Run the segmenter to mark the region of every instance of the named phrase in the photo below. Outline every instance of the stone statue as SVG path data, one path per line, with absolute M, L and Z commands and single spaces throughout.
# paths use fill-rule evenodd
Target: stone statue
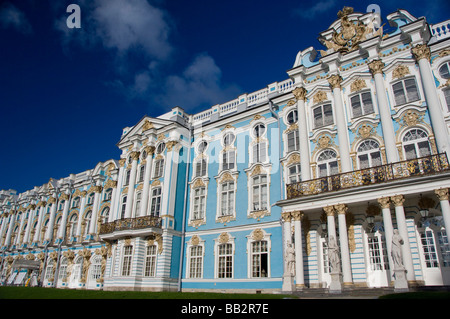
M 401 246 L 405 243 L 404 242 L 397 229 L 396 228 L 393 232 L 392 244 L 391 253 L 394 265 L 394 269 L 404 269 L 403 262 Z
M 341 271 L 340 268 L 340 264 L 339 247 L 334 236 L 330 236 L 328 243 L 328 253 L 329 261 L 331 269 L 331 273 L 338 273 Z
M 293 276 L 295 273 L 295 250 L 293 246 L 293 244 L 288 244 L 287 247 L 286 252 L 286 256 L 287 270 L 289 273 L 289 274 Z

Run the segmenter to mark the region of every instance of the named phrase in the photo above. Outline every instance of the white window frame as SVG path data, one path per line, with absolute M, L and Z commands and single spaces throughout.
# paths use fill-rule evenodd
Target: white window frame
M 128 277 L 126 276 L 131 276 L 132 269 L 133 263 L 133 257 L 134 249 L 133 245 L 124 245 L 122 248 L 121 269 L 121 273 L 120 271 L 121 276 Z M 128 252 L 128 249 L 131 249 L 131 252 Z
M 159 178 L 163 176 L 164 174 L 164 165 L 165 163 L 164 158 L 158 158 L 160 159 L 156 159 L 154 163 L 153 175 L 153 179 Z
M 419 88 L 416 77 L 414 76 L 410 76 L 401 79 L 397 81 L 391 83 L 391 87 L 392 91 L 394 105 L 397 107 L 403 105 L 417 101 L 421 99 L 420 91 Z M 414 80 L 415 87 L 417 94 L 417 98 L 408 98 L 408 93 L 405 82 L 410 80 Z M 402 94 L 402 99 L 404 99 L 404 101 L 397 101 L 395 88 L 393 87 L 401 83 L 403 95 Z
M 235 216 L 236 196 L 236 181 L 232 180 L 234 181 L 225 181 L 221 183 L 218 184 L 219 199 L 218 204 L 219 207 L 218 212 L 218 217 L 229 216 Z M 226 193 L 227 199 L 227 212 L 229 213 L 223 214 L 223 197 Z M 229 189 L 223 190 L 223 185 L 226 184 L 228 185 L 232 183 L 233 185 L 232 189 Z M 232 205 L 230 205 L 231 201 L 230 202 L 230 198 L 232 198 Z M 230 195 L 231 193 L 232 197 Z
M 382 156 L 378 141 L 377 141 L 373 139 L 366 139 L 360 142 L 358 146 L 356 156 L 358 169 L 365 169 L 382 165 L 383 163 Z M 361 150 L 361 148 L 364 144 L 371 143 L 371 142 L 376 144 L 378 146 L 375 148 L 365 150 Z M 361 167 L 361 160 L 360 156 L 367 156 L 368 167 Z M 373 163 L 374 159 L 374 154 L 375 154 L 378 153 L 380 161 L 381 162 L 377 165 Z
M 334 115 L 333 106 L 331 102 L 327 102 L 329 103 L 325 103 L 313 106 L 311 112 L 312 116 L 312 120 L 314 129 L 320 128 L 323 127 L 334 124 Z M 316 123 L 316 118 L 315 114 L 316 114 L 315 110 L 319 109 L 320 107 L 321 119 L 321 123 Z M 328 107 L 328 105 L 331 111 L 331 116 L 327 117 L 325 117 L 324 107 Z
M 426 156 L 432 155 L 433 153 L 429 139 L 429 135 L 427 131 L 422 128 L 412 128 L 406 131 L 405 131 L 402 137 L 402 148 L 404 155 L 405 160 L 410 160 L 423 157 Z M 411 140 L 409 140 L 405 141 L 405 139 L 408 134 L 412 134 L 413 131 L 419 131 L 423 132 L 426 136 L 427 137 L 422 137 Z M 413 145 L 414 147 L 414 151 L 416 156 L 413 158 L 407 158 L 407 154 L 409 154 L 405 148 L 405 146 L 410 146 Z M 425 142 L 427 142 L 429 153 L 429 155 L 425 155 L 421 154 L 421 149 L 419 145 L 420 144 Z
M 201 186 L 193 188 L 192 191 L 192 195 L 191 216 L 190 220 L 192 221 L 199 220 L 204 220 L 206 216 L 206 211 L 207 193 L 207 189 L 206 184 L 205 186 Z M 197 194 L 197 191 L 201 191 L 203 188 L 204 192 L 204 193 Z M 198 200 L 198 205 L 196 204 L 196 200 Z M 196 206 L 198 206 L 197 210 Z M 197 216 L 195 215 L 200 214 Z M 203 201 L 203 206 L 202 204 Z
M 252 176 L 250 182 L 251 186 L 250 191 L 250 211 L 253 212 L 257 211 L 268 210 L 270 201 L 269 198 L 269 184 L 270 186 L 268 174 L 260 174 L 258 175 Z M 264 208 L 263 196 L 264 194 L 262 192 L 265 185 L 265 198 L 266 196 L 265 204 Z M 265 182 L 262 181 L 263 178 L 265 178 Z M 258 198 L 255 200 L 255 196 Z
M 198 245 L 188 245 L 188 251 L 186 272 L 186 278 L 193 279 L 199 279 L 203 278 L 204 261 L 205 249 L 203 243 L 202 243 Z M 198 250 L 194 256 L 193 254 L 193 249 L 200 250 L 202 251 L 198 252 Z
M 300 182 L 302 181 L 301 176 L 301 164 L 299 163 L 294 163 L 286 167 L 286 176 L 287 184 L 295 183 Z M 294 168 L 295 166 L 295 173 L 291 173 L 291 168 Z M 291 178 L 294 177 L 295 177 L 296 181 L 292 181 Z
M 221 279 L 225 280 L 234 279 L 235 253 L 235 246 L 234 239 L 230 238 L 229 242 L 224 243 L 220 243 L 218 239 L 215 240 L 215 264 L 214 268 L 215 270 L 214 277 L 217 279 L 221 280 Z M 222 245 L 229 245 L 229 251 L 222 255 L 219 254 L 221 250 Z M 226 267 L 227 262 L 231 262 L 231 267 L 227 268 L 231 270 L 226 272 L 227 266 Z M 221 270 L 223 269 L 223 262 L 225 262 L 225 273 L 222 274 Z M 228 274 L 230 276 L 222 276 Z
M 349 105 L 351 110 L 352 118 L 356 118 L 367 115 L 375 113 L 373 100 L 371 90 L 364 90 L 350 96 L 349 97 Z M 364 102 L 363 95 L 367 95 L 367 93 L 370 98 L 370 104 L 371 110 L 366 110 L 366 106 L 370 105 L 368 104 L 364 104 Z M 355 115 L 354 98 L 358 98 L 360 114 L 356 114 Z
M 156 277 L 157 263 L 157 257 L 158 247 L 156 243 L 152 245 L 146 245 L 145 248 L 145 261 L 143 269 L 143 276 L 146 277 Z
M 325 177 L 334 175 L 339 174 L 339 168 L 338 155 L 336 151 L 332 149 L 326 149 L 324 150 L 318 154 L 317 159 L 317 174 L 318 178 L 323 178 Z M 326 152 L 330 152 L 330 151 L 334 153 L 337 157 L 321 160 L 320 159 L 321 155 L 325 153 Z M 325 176 L 321 176 L 320 173 L 320 169 L 321 171 L 320 165 L 326 165 L 327 174 Z M 336 162 L 336 167 L 337 171 L 336 172 L 332 172 L 331 170 L 330 163 L 333 163 L 331 162 Z
M 159 217 L 161 212 L 162 202 L 162 186 L 156 186 L 151 189 L 151 195 L 149 203 L 150 205 L 150 215 L 152 216 Z M 155 213 L 156 207 L 158 207 L 158 209 Z M 159 189 L 159 195 L 157 192 Z M 155 214 L 157 211 L 157 215 Z

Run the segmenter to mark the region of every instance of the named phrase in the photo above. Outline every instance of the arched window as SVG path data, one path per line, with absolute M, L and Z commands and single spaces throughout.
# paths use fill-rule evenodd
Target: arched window
M 222 170 L 227 170 L 234 169 L 235 165 L 235 159 L 236 153 L 234 149 L 227 149 L 227 147 L 232 146 L 235 140 L 235 135 L 231 132 L 224 135 L 223 142 L 224 146 L 227 150 L 223 151 L 222 154 Z
M 80 197 L 77 197 L 73 199 L 72 202 L 72 206 L 73 208 L 78 207 L 79 207 L 80 203 Z
M 97 280 L 101 278 L 101 267 L 102 257 L 99 255 L 94 255 L 92 259 L 92 262 L 90 268 L 89 274 L 89 278 L 93 280 Z
M 439 71 L 440 76 L 445 79 L 450 79 L 450 62 L 448 61 L 444 63 L 440 66 Z
M 70 218 L 69 223 L 70 230 L 69 231 L 69 236 L 71 237 L 75 237 L 76 235 L 77 226 L 78 216 L 77 214 L 73 214 Z
M 421 129 L 416 128 L 410 130 L 404 135 L 403 140 L 403 146 L 406 160 L 414 159 L 416 158 L 425 157 L 431 155 L 431 149 L 430 147 L 427 133 Z
M 289 112 L 287 116 L 287 120 L 288 124 L 292 124 L 297 122 L 298 120 L 298 114 L 297 110 L 293 110 Z
M 164 142 L 161 142 L 161 143 L 157 145 L 156 152 L 157 154 L 161 154 L 163 151 L 164 153 L 165 147 L 166 146 Z
M 110 211 L 110 207 L 106 207 L 102 212 L 101 215 L 102 223 L 104 223 L 108 222 Z
M 256 139 L 254 144 L 253 145 L 253 163 L 256 163 L 265 162 L 266 160 L 267 145 L 266 141 L 260 139 L 264 134 L 266 132 L 266 128 L 265 125 L 261 124 L 257 124 L 253 129 L 253 135 Z
M 66 257 L 61 257 L 61 259 L 59 271 L 59 276 L 58 276 L 60 280 L 64 279 L 67 275 L 67 269 L 68 261 Z
M 320 177 L 324 177 L 332 175 L 338 174 L 338 166 L 337 157 L 336 153 L 332 150 L 328 149 L 329 150 L 324 150 L 318 157 L 317 163 L 318 171 L 318 176 Z
M 358 159 L 359 169 L 363 169 L 371 167 L 382 166 L 381 155 L 379 148 L 379 144 L 375 141 L 370 139 L 362 142 L 359 146 L 357 150 L 357 155 Z

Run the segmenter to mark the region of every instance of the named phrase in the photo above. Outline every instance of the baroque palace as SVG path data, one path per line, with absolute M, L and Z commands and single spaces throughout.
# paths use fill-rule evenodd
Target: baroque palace
M 335 292 L 345 289 L 384 287 L 406 290 L 412 287 L 450 285 L 450 246 L 446 230 L 450 228 L 449 190 L 450 186 L 450 20 L 432 25 L 404 10 L 393 12 L 386 17 L 387 27 L 375 13 L 357 13 L 345 6 L 338 14 L 338 19 L 319 35 L 321 50 L 310 47 L 298 53 L 285 81 L 272 83 L 262 89 L 192 115 L 177 107 L 156 118 L 145 116 L 135 126 L 124 128 L 118 146 L 122 152 L 120 158 L 98 163 L 93 169 L 48 182 L 20 194 L 13 190 L 0 190 L 0 214 L 1 284 L 86 289 L 123 290 L 220 291 L 267 292 L 304 290 L 319 288 Z

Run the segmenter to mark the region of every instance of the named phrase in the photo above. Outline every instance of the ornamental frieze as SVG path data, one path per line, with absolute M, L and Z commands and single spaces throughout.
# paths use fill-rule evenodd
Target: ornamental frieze
M 364 80 L 360 79 L 355 79 L 357 80 L 353 81 L 350 87 L 350 89 L 352 93 L 355 92 L 362 90 L 362 89 L 367 87 L 366 82 Z

